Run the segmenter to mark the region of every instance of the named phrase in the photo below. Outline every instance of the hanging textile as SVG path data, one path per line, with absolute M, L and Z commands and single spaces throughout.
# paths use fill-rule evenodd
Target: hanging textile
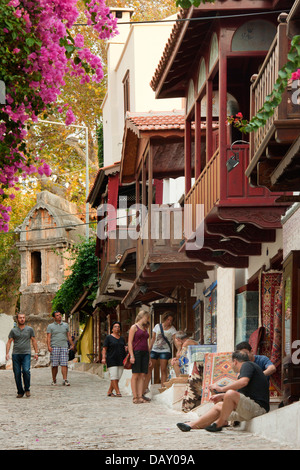
M 260 350 L 260 354 L 268 357 L 277 368 L 276 372 L 270 376 L 270 397 L 277 397 L 282 395 L 281 370 L 281 348 L 282 326 L 282 291 L 283 287 L 282 280 L 282 273 L 271 271 L 269 272 L 262 272 L 260 280 L 260 304 L 261 310 L 260 314 L 261 318 L 261 326 L 264 327 L 264 338 Z
M 210 285 L 208 289 L 203 292 L 204 296 L 204 344 L 217 344 L 217 281 L 216 281 Z
M 189 376 L 188 381 L 184 394 L 182 404 L 182 411 L 188 413 L 193 409 L 201 404 L 202 385 L 203 371 L 203 362 L 194 362 L 192 371 Z

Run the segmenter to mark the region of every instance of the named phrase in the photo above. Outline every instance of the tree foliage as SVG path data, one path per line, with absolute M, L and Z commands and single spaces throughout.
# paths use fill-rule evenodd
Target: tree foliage
M 91 287 L 91 291 L 88 297 L 90 304 L 94 300 L 97 292 L 98 272 L 98 259 L 95 254 L 96 242 L 94 237 L 75 246 L 72 250 L 68 250 L 70 253 L 74 261 L 72 268 L 72 272 L 69 277 L 67 277 L 57 292 L 53 300 L 52 305 L 54 310 L 58 310 L 62 313 L 69 313 L 75 304 L 83 293 L 85 288 Z
M 214 0 L 176 0 L 176 5 L 184 9 L 188 9 L 192 6 L 197 7 L 199 7 L 200 4 L 210 3 L 214 3 Z
M 14 231 L 23 221 L 30 210 L 36 203 L 35 199 L 29 191 L 13 191 L 12 193 L 15 197 L 9 202 L 11 209 L 10 231 L 8 233 L 0 232 L 0 302 L 8 302 L 19 295 L 20 273 L 20 255 L 16 243 L 19 237 L 17 232 Z
M 88 83 L 92 80 L 98 83 L 102 81 L 104 75 L 101 58 L 92 52 L 92 47 L 88 47 L 82 34 L 73 35 L 70 31 L 79 17 L 79 11 L 77 7 L 77 0 L 5 0 L 0 3 L 0 79 L 6 90 L 5 103 L 0 109 L 0 164 L 2 172 L 0 176 L 0 196 L 3 200 L 8 197 L 11 188 L 17 184 L 20 175 L 25 176 L 34 172 L 49 176 L 51 172 L 50 168 L 39 156 L 35 158 L 28 150 L 25 139 L 31 119 L 35 123 L 40 115 L 44 116 L 56 105 L 67 76 L 75 77 L 80 80 L 80 84 Z M 87 25 L 96 31 L 99 39 L 107 39 L 117 33 L 116 19 L 111 16 L 104 0 L 82 0 Z M 70 102 L 65 106 L 56 107 L 64 116 L 66 125 L 73 123 L 75 119 Z M 0 230 L 8 231 L 9 217 L 4 207 L 0 205 Z

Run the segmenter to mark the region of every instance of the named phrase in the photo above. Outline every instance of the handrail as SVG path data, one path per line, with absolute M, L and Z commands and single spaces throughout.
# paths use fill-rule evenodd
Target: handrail
M 274 88 L 278 76 L 279 70 L 283 67 L 287 60 L 288 46 L 288 40 L 286 32 L 286 24 L 282 23 L 278 25 L 277 32 L 268 52 L 255 80 L 251 85 L 250 100 L 250 119 L 252 119 L 260 110 L 264 106 L 267 96 L 271 94 Z M 264 126 L 259 127 L 256 131 L 251 133 L 250 138 L 250 162 L 255 156 L 259 157 L 260 153 L 264 151 L 265 146 L 270 134 L 273 133 L 275 123 L 279 120 L 288 119 L 287 98 L 286 96 L 275 109 L 273 114 L 268 119 Z
M 200 222 L 202 217 L 206 218 L 206 216 L 220 199 L 220 153 L 218 148 L 210 160 L 209 160 L 201 173 L 188 193 L 185 198 L 185 237 L 188 238 L 197 228 L 198 222 Z M 203 205 L 202 210 L 197 209 L 197 205 Z M 193 206 L 190 208 L 186 207 L 189 205 Z

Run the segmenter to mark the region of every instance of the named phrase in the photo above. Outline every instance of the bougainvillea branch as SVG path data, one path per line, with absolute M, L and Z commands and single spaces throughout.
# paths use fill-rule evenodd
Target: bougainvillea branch
M 0 5 L 0 78 L 6 89 L 5 103 L 0 105 L 0 231 L 8 231 L 9 214 L 10 206 L 2 203 L 11 196 L 9 188 L 15 188 L 20 176 L 24 177 L 37 172 L 49 176 L 51 172 L 49 166 L 42 161 L 33 161 L 26 148 L 25 138 L 31 121 L 36 122 L 40 114 L 45 115 L 55 104 L 65 83 L 63 78 L 68 74 L 79 77 L 83 83 L 93 80 L 98 83 L 104 77 L 100 58 L 94 55 L 89 48 L 85 47 L 83 35 L 77 34 L 74 38 L 70 32 L 80 13 L 75 0 L 3 0 Z M 97 31 L 99 39 L 108 39 L 117 33 L 117 21 L 111 14 L 104 0 L 84 0 L 87 23 Z M 66 125 L 71 124 L 75 119 L 70 105 L 63 107 Z

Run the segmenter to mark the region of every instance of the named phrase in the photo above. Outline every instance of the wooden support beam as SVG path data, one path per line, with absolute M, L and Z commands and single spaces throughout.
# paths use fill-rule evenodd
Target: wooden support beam
M 230 221 L 229 222 L 217 223 L 207 225 L 207 232 L 214 234 L 218 234 L 225 237 L 234 238 L 239 238 L 245 241 L 257 243 L 274 242 L 276 238 L 276 234 L 275 229 L 269 229 L 267 230 L 261 229 L 251 224 L 245 224 L 245 228 L 241 232 L 237 232 L 238 224 L 234 222 Z
M 239 255 L 244 256 L 261 256 L 261 244 L 257 243 L 250 243 L 240 239 L 229 239 L 225 238 L 223 242 L 220 237 L 216 238 L 209 238 L 205 237 L 204 247 L 216 251 L 223 250 L 235 256 Z
M 249 264 L 248 256 L 234 256 L 228 253 L 221 250 L 219 253 L 206 249 L 202 249 L 195 251 L 189 251 L 189 257 L 194 258 L 201 259 L 202 262 L 212 264 L 216 266 L 220 266 L 226 268 L 247 268 Z
M 300 162 L 300 135 L 297 139 L 289 149 L 275 169 L 272 172 L 270 176 L 270 181 L 272 186 L 275 186 L 278 181 L 278 180 L 284 173 L 288 166 L 292 164 L 293 160 L 296 159 Z

